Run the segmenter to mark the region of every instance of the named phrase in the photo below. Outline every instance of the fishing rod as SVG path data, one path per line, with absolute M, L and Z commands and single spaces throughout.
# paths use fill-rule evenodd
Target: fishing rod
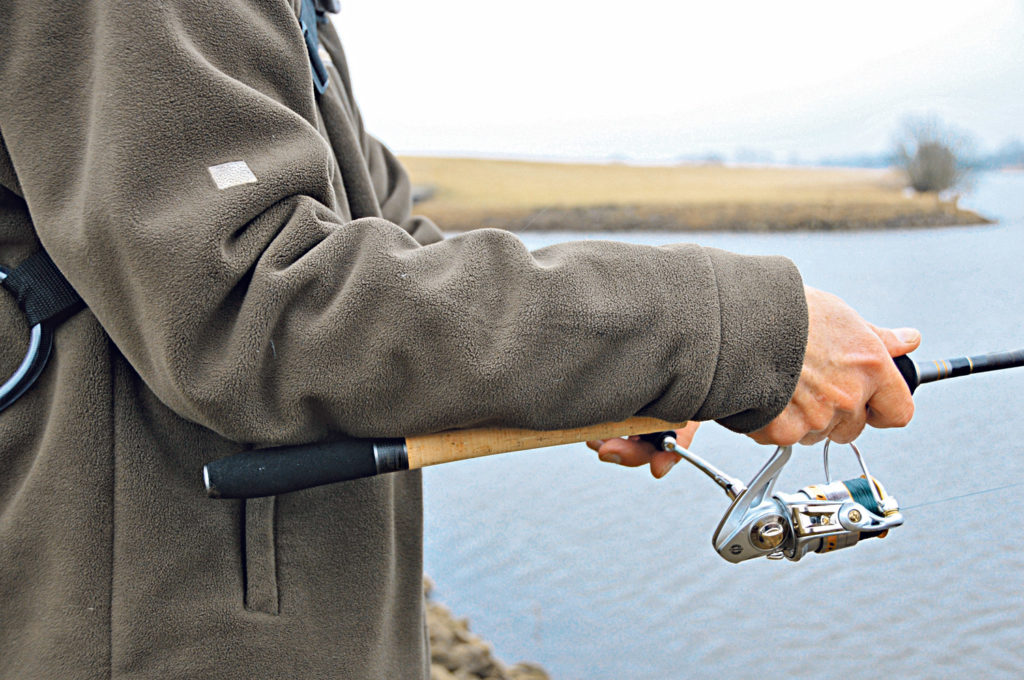
M 943 360 L 915 362 L 906 355 L 895 358 L 894 362 L 907 383 L 912 394 L 922 384 L 955 377 L 959 377 L 973 374 L 1024 366 L 1024 349 L 1020 349 L 973 356 L 966 356 Z
M 682 428 L 686 423 L 670 423 L 654 418 L 635 417 L 620 422 L 563 430 L 546 431 L 486 428 L 455 430 L 413 437 L 382 439 L 349 439 L 321 443 L 250 450 L 211 462 L 204 467 L 204 482 L 208 496 L 215 498 L 248 498 L 281 494 L 326 484 L 502 453 L 639 434 L 659 448 L 665 448 L 665 439 L 674 436 L 671 430 Z M 913 393 L 920 384 L 981 372 L 1024 366 L 1023 349 L 935 361 L 914 362 L 906 355 L 893 360 Z M 675 449 L 685 458 L 715 480 L 728 478 L 727 485 L 736 482 L 691 452 Z
M 896 500 L 868 470 L 864 457 L 854 444 L 849 444 L 864 474 L 854 479 L 832 481 L 829 463 L 829 440 L 823 450 L 825 482 L 807 486 L 794 493 L 774 492 L 775 484 L 792 454 L 791 446 L 779 447 L 747 485 L 677 443 L 675 431 L 686 423 L 671 424 L 654 418 L 635 417 L 621 422 L 556 431 L 513 429 L 463 429 L 400 439 L 352 439 L 335 442 L 254 450 L 216 460 L 204 466 L 204 482 L 210 498 L 247 498 L 280 494 L 321 485 L 489 455 L 613 437 L 638 435 L 659 449 L 675 452 L 709 477 L 724 490 L 731 502 L 712 536 L 713 548 L 726 560 L 734 564 L 758 557 L 798 561 L 810 552 L 825 553 L 855 545 L 862 539 L 882 537 L 905 521 Z M 915 362 L 906 355 L 893 359 L 912 394 L 921 384 L 983 372 L 1024 366 L 1024 349 L 941 360 Z

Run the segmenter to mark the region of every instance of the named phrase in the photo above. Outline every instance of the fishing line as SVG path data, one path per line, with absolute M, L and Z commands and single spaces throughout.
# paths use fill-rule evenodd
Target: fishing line
M 1024 481 L 1016 483 L 972 492 L 939 500 L 929 501 L 909 506 L 902 508 L 904 511 L 932 505 L 944 503 L 969 497 L 975 496 L 1022 486 L 1024 486 Z

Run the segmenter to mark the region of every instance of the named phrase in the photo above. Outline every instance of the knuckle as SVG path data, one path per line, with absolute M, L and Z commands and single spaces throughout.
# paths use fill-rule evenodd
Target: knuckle
M 880 371 L 886 371 L 891 368 L 895 369 L 892 359 L 887 350 L 884 343 L 880 341 L 873 345 L 870 352 L 864 359 L 866 366 L 873 370 Z
M 808 431 L 818 433 L 826 430 L 832 422 L 832 415 L 826 412 L 819 412 L 808 417 L 806 424 Z
M 771 443 L 781 446 L 791 446 L 800 442 L 802 438 L 806 435 L 806 429 L 793 426 L 785 426 L 778 429 L 773 435 Z
M 845 413 L 855 413 L 863 409 L 865 401 L 857 396 L 847 393 L 843 393 L 836 398 L 835 403 L 836 410 Z

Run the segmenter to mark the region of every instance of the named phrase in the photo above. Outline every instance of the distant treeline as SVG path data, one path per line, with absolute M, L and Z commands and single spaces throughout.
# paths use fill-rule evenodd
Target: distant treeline
M 973 170 L 990 170 L 1010 168 L 1024 168 L 1024 143 L 1019 140 L 1012 140 L 993 153 L 987 154 L 977 154 L 963 160 L 965 166 Z M 831 157 L 821 158 L 816 164 L 824 166 L 833 167 L 885 168 L 900 164 L 895 153 L 886 153 Z
M 724 155 L 714 153 L 679 157 L 680 162 L 714 165 L 732 162 L 743 164 L 811 166 L 868 168 L 882 169 L 901 165 L 896 151 L 875 153 L 824 157 L 816 160 L 793 156 L 787 158 L 767 151 L 748 149 L 740 149 L 730 160 Z M 989 170 L 1009 168 L 1024 168 L 1024 142 L 1014 139 L 1004 145 L 996 151 L 988 154 L 975 153 L 961 162 L 971 170 Z

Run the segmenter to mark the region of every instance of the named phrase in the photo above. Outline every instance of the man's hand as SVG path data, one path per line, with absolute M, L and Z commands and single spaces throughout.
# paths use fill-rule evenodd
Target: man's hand
M 828 438 L 838 443 L 852 442 L 867 424 L 880 428 L 905 426 L 912 418 L 914 406 L 909 389 L 891 359 L 910 352 L 920 345 L 920 333 L 912 329 L 891 330 L 876 327 L 863 320 L 854 310 L 836 296 L 808 287 L 806 291 L 809 317 L 808 342 L 803 366 L 795 392 L 784 411 L 765 427 L 748 435 L 759 443 L 781 445 L 812 444 Z
M 633 467 L 649 464 L 652 475 L 656 478 L 664 477 L 681 458 L 677 453 L 656 450 L 652 444 L 639 440 L 639 436 L 587 442 L 587 446 L 596 451 L 602 461 Z M 699 422 L 689 422 L 686 427 L 675 431 L 677 442 L 684 448 L 689 448 L 698 427 Z

